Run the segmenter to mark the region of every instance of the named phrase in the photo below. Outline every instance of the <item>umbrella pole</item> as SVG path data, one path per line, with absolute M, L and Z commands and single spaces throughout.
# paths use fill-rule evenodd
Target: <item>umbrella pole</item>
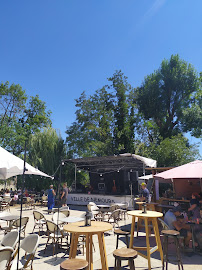
M 20 225 L 19 234 L 18 249 L 17 264 L 17 270 L 19 269 L 19 257 L 20 247 L 20 243 L 21 227 L 22 213 L 23 197 L 24 184 L 25 180 L 26 162 L 26 152 L 27 142 L 25 141 L 24 159 L 24 163 L 23 170 L 22 178 L 21 193 L 21 201 L 20 216 Z
M 58 235 L 58 230 L 59 216 L 59 207 L 60 193 L 61 178 L 62 176 L 62 165 L 64 165 L 63 161 L 61 161 L 60 166 L 59 182 L 58 185 L 58 205 L 57 214 L 58 212 L 57 219 L 57 233 Z M 58 243 L 57 241 L 56 250 L 56 261 L 57 259 L 58 244 Z

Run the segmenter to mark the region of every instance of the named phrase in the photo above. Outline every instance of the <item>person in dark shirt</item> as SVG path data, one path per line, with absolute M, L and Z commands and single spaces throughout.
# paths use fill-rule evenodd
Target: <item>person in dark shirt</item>
M 141 185 L 142 190 L 140 196 L 141 196 L 140 199 L 142 201 L 148 202 L 149 196 L 149 191 L 146 187 L 146 183 L 143 182 Z
M 194 220 L 198 220 L 196 219 L 200 218 L 200 208 L 199 197 L 198 193 L 192 193 L 192 199 L 190 201 L 190 208 L 188 210 L 190 214 L 191 212 L 193 219 Z
M 63 185 L 63 191 L 61 197 L 62 206 L 67 206 L 67 202 L 68 190 L 67 185 L 65 182 Z

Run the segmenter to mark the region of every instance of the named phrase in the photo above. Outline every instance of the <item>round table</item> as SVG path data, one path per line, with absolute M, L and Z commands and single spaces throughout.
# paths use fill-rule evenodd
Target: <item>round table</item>
M 8 215 L 0 217 L 0 220 L 6 221 L 10 221 L 9 222 L 17 219 L 21 217 L 20 216 L 14 215 Z
M 98 238 L 100 253 L 102 268 L 104 270 L 108 269 L 106 250 L 105 245 L 104 236 L 104 232 L 111 230 L 112 230 L 112 225 L 108 223 L 104 222 L 91 221 L 91 226 L 84 226 L 84 222 L 79 222 L 68 224 L 63 227 L 65 231 L 72 233 L 72 236 L 70 249 L 69 258 L 75 258 L 77 253 L 77 249 L 78 239 L 79 235 L 85 235 L 86 237 L 86 260 L 88 261 L 89 265 L 89 269 L 93 270 L 93 247 L 92 236 L 96 234 L 97 234 Z
M 148 269 L 151 270 L 151 264 L 150 255 L 156 251 L 159 251 L 162 263 L 163 263 L 163 253 L 161 244 L 159 231 L 158 226 L 157 218 L 159 218 L 163 216 L 163 214 L 159 212 L 155 211 L 147 211 L 147 213 L 141 213 L 143 212 L 139 210 L 135 210 L 133 211 L 129 211 L 128 214 L 132 216 L 131 234 L 130 243 L 130 248 L 133 248 L 138 251 L 138 254 L 148 260 Z M 146 239 L 146 247 L 139 247 L 133 246 L 134 237 L 135 223 L 135 217 L 143 219 L 145 223 Z M 154 248 L 153 246 L 150 250 L 149 236 L 148 221 L 151 221 L 153 226 L 156 242 L 157 245 Z M 139 250 L 143 250 L 146 251 L 146 255 L 139 252 Z
M 65 223 L 73 223 L 82 221 L 86 218 L 83 217 L 71 216 L 63 218 L 61 218 L 58 220 Z

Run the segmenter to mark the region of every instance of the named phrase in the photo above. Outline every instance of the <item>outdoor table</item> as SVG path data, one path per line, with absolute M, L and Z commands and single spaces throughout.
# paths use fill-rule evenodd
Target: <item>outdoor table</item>
M 105 210 L 110 208 L 112 206 L 108 205 L 97 205 L 98 208 Z
M 163 253 L 161 244 L 159 231 L 158 226 L 157 218 L 161 217 L 164 215 L 162 213 L 155 211 L 147 211 L 147 213 L 141 213 L 143 212 L 139 210 L 135 210 L 133 211 L 129 211 L 128 214 L 132 216 L 131 234 L 130 243 L 130 248 L 133 248 L 139 252 L 137 253 L 141 256 L 148 260 L 148 269 L 151 270 L 151 266 L 150 255 L 156 251 L 159 251 L 162 262 L 163 264 Z M 143 219 L 144 219 L 145 224 L 146 238 L 146 247 L 139 247 L 133 246 L 134 237 L 135 223 L 135 218 L 137 217 Z M 156 242 L 157 246 L 153 247 L 150 250 L 149 236 L 148 221 L 152 221 L 152 225 L 153 225 Z M 138 251 L 140 250 L 146 251 L 146 255 Z
M 0 217 L 0 220 L 4 220 L 3 221 L 9 222 L 9 229 L 11 227 L 12 221 L 17 220 L 15 219 L 21 218 L 19 216 L 15 215 L 8 215 Z
M 120 207 L 120 208 L 128 206 L 127 205 L 127 203 L 123 204 L 125 203 L 115 203 L 112 205 L 116 205 Z
M 70 248 L 69 259 L 74 258 L 76 257 L 78 240 L 79 235 L 85 235 L 86 237 L 86 260 L 88 261 L 89 265 L 89 269 L 92 270 L 93 268 L 93 245 L 92 236 L 97 234 L 98 238 L 100 253 L 102 268 L 102 270 L 107 270 L 108 268 L 107 258 L 105 245 L 104 236 L 104 232 L 111 230 L 112 230 L 112 225 L 108 223 L 104 222 L 91 221 L 91 226 L 84 226 L 84 222 L 80 222 L 64 225 L 64 230 L 69 232 L 72 233 L 71 245 Z
M 8 215 L 0 217 L 0 220 L 8 221 L 9 222 L 17 219 L 20 218 L 19 216 L 15 215 Z
M 84 218 L 80 217 L 72 216 L 67 217 L 58 219 L 62 222 L 67 223 L 72 223 L 79 222 L 84 220 Z

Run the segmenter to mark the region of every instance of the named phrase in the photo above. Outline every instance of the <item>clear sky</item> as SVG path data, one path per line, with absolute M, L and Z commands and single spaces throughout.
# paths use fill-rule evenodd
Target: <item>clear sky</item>
M 121 69 L 133 87 L 140 85 L 145 76 L 151 73 L 159 67 L 164 58 L 170 58 L 171 54 L 179 53 L 180 57 L 194 65 L 198 72 L 202 71 L 202 0 L 196 0 L 135 0 L 41 0 L 8 0 L 1 0 L 0 8 L 0 82 L 8 81 L 11 83 L 20 84 L 29 96 L 38 94 L 52 112 L 53 127 L 60 130 L 65 139 L 65 130 L 75 119 L 75 101 L 85 89 L 87 94 L 93 94 L 95 90 L 106 84 L 106 79 L 112 75 L 115 71 Z M 202 145 L 200 151 L 202 155 Z

